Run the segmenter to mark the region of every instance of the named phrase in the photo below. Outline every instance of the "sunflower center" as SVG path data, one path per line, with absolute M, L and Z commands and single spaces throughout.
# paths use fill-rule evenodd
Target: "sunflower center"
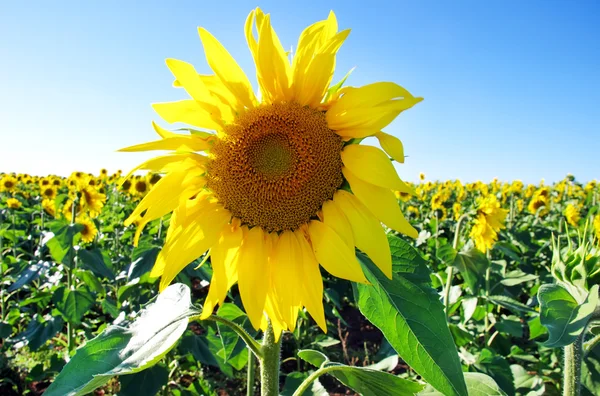
M 225 127 L 224 136 L 211 149 L 212 156 L 207 170 L 209 187 L 221 203 L 245 224 L 251 227 L 258 226 L 270 232 L 296 229 L 316 215 L 324 202 L 332 197 L 343 181 L 341 153 L 343 140 L 328 128 L 324 113 L 293 103 L 265 105 L 251 110 L 238 119 L 236 124 Z

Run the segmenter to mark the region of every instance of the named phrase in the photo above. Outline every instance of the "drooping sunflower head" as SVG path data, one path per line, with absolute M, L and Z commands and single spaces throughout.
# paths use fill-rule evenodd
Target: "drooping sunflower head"
M 0 180 L 0 192 L 14 192 L 16 189 L 18 180 L 13 176 L 8 174 L 4 174 Z
M 571 204 L 568 204 L 564 211 L 564 215 L 570 225 L 574 226 L 572 227 L 577 227 L 580 220 L 581 219 L 580 212 L 579 208 L 575 205 L 570 203 Z
M 364 251 L 387 276 L 391 276 L 391 256 L 383 225 L 416 238 L 417 232 L 402 215 L 394 193 L 413 194 L 413 190 L 399 178 L 390 158 L 404 163 L 403 145 L 398 139 L 381 131 L 401 113 L 422 100 L 395 83 L 381 82 L 359 87 L 330 87 L 337 53 L 350 31 L 338 31 L 335 14 L 306 28 L 300 37 L 294 57 L 290 60 L 271 25 L 270 16 L 257 9 L 250 13 L 245 26 L 246 38 L 257 69 L 260 100 L 254 95 L 248 78 L 225 48 L 202 27 L 199 32 L 208 63 L 215 75 L 200 75 L 191 64 L 168 58 L 167 65 L 175 77 L 175 86 L 183 88 L 192 99 L 155 104 L 154 109 L 166 121 L 190 124 L 190 135 L 176 134 L 153 124 L 160 140 L 129 147 L 121 151 L 173 150 L 172 154 L 151 159 L 133 170 L 144 169 L 164 175 L 139 204 L 125 224 L 138 223 L 136 242 L 146 223 L 173 211 L 165 244 L 152 271 L 152 276 L 162 276 L 160 287 L 164 289 L 186 265 L 210 250 L 213 277 L 202 315 L 208 316 L 216 305 L 223 302 L 228 289 L 237 281 L 244 306 L 253 325 L 264 329 L 268 315 L 276 330 L 294 329 L 299 308 L 305 307 L 321 327 L 325 329 L 319 264 L 335 276 L 359 282 L 367 281 L 354 254 L 355 246 Z M 368 136 L 376 136 L 382 149 L 358 144 Z M 133 180 L 130 188 L 134 189 L 138 180 Z
M 56 202 L 53 200 L 47 199 L 43 199 L 42 202 L 42 207 L 47 214 L 53 217 L 57 216 L 56 215 Z

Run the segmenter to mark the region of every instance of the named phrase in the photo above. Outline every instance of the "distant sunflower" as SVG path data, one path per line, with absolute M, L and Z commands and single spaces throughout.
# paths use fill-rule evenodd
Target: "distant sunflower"
M 90 217 L 94 218 L 99 215 L 106 200 L 106 195 L 99 192 L 94 188 L 90 186 L 91 187 L 84 187 L 81 191 L 81 202 L 83 207 L 88 213 Z
M 62 214 L 68 221 L 72 221 L 73 217 L 73 208 L 74 200 L 72 199 L 68 199 L 65 203 L 62 209 Z M 75 218 L 77 218 L 81 215 L 82 215 L 84 210 L 80 200 L 78 203 L 75 208 Z
M 55 176 L 52 180 L 51 184 L 55 187 L 57 188 L 61 186 L 62 186 L 62 180 L 60 178 L 56 177 Z
M 457 220 L 461 217 L 462 210 L 462 206 L 459 202 L 455 202 L 452 207 L 454 219 Z
M 57 192 L 54 186 L 50 185 L 47 186 L 41 189 L 40 193 L 43 199 L 47 199 L 52 200 L 56 198 L 57 194 Z
M 133 181 L 133 182 L 130 188 L 132 195 L 143 196 L 144 196 L 148 193 L 149 189 L 149 185 L 145 178 L 140 178 L 138 179 Z
M 83 217 L 77 220 L 77 224 L 83 225 L 83 229 L 81 232 L 81 238 L 83 242 L 88 243 L 92 243 L 98 232 L 97 227 L 91 219 L 87 217 Z
M 129 191 L 129 190 L 131 187 L 131 179 L 126 179 L 121 183 L 120 188 L 123 191 Z
M 541 189 L 542 193 L 537 193 L 539 192 L 534 193 L 529 203 L 528 208 L 529 212 L 533 214 L 537 214 L 540 216 L 544 216 L 549 213 L 549 197 L 548 199 L 549 194 L 545 194 L 546 190 L 542 190 Z
M 505 228 L 504 224 L 508 211 L 502 208 L 495 195 L 489 195 L 478 199 L 477 218 L 469 236 L 474 240 L 476 246 L 480 251 L 485 252 L 491 249 L 498 238 L 498 232 Z
M 21 206 L 21 202 L 18 200 L 14 198 L 8 198 L 6 202 L 8 208 L 13 209 L 19 209 Z
M 107 178 L 108 176 L 108 170 L 104 168 L 103 167 L 100 171 L 100 178 L 103 179 Z
M 43 199 L 42 202 L 42 207 L 47 214 L 53 217 L 57 216 L 56 215 L 56 204 L 54 200 L 47 199 Z
M 15 191 L 17 186 L 17 179 L 13 176 L 8 174 L 4 174 L 0 180 L 0 192 L 11 192 L 11 193 Z
M 424 173 L 420 173 L 419 175 L 419 179 L 422 181 L 424 181 L 426 177 Z
M 580 216 L 580 212 L 578 208 L 574 205 L 572 204 L 568 204 L 564 211 L 564 215 L 567 220 L 568 223 L 574 227 L 577 227 L 581 217 Z
M 254 95 L 250 81 L 225 48 L 205 28 L 198 29 L 207 60 L 215 75 L 199 75 L 191 64 L 168 58 L 167 65 L 176 78 L 175 86 L 184 88 L 192 99 L 154 105 L 154 109 L 166 122 L 181 122 L 218 133 L 195 131 L 190 135 L 175 134 L 153 124 L 160 140 L 127 148 L 122 151 L 173 150 L 174 154 L 151 159 L 137 168 L 166 174 L 139 204 L 127 221 L 127 226 L 145 212 L 135 235 L 136 243 L 145 224 L 173 211 L 164 246 L 150 275 L 161 276 L 160 289 L 164 289 L 184 267 L 210 249 L 213 277 L 202 315 L 208 318 L 217 304 L 223 303 L 229 288 L 237 282 L 243 304 L 253 326 L 264 329 L 269 316 L 278 337 L 283 329 L 294 329 L 299 308 L 305 307 L 322 329 L 326 330 L 322 300 L 323 288 L 319 264 L 334 276 L 358 282 L 367 282 L 355 254 L 355 246 L 364 251 L 389 278 L 392 274 L 390 250 L 382 223 L 395 230 L 414 237 L 418 234 L 401 212 L 393 191 L 412 193 L 412 189 L 400 180 L 389 157 L 404 162 L 402 143 L 396 138 L 380 131 L 401 113 L 422 100 L 395 83 L 381 82 L 359 87 L 330 88 L 337 53 L 350 31 L 338 32 L 335 15 L 309 26 L 301 35 L 291 62 L 272 27 L 270 17 L 257 8 L 250 13 L 245 26 L 246 37 L 256 65 L 260 100 Z M 358 144 L 364 137 L 375 136 L 383 149 Z
M 600 214 L 597 214 L 594 219 L 593 224 L 595 234 L 597 239 L 600 245 Z

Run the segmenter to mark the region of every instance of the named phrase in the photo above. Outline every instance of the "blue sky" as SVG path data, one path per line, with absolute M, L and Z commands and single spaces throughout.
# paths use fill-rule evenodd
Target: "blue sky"
M 150 122 L 158 119 L 149 103 L 183 99 L 184 92 L 170 87 L 173 79 L 163 60 L 172 57 L 193 63 L 201 73 L 209 73 L 197 33 L 197 25 L 207 28 L 227 47 L 254 82 L 255 71 L 242 29 L 247 13 L 257 5 L 272 15 L 272 22 L 285 47 L 295 46 L 303 27 L 326 17 L 331 8 L 337 15 L 340 29 L 351 28 L 352 32 L 339 53 L 336 79 L 357 66 L 347 84 L 358 86 L 376 81 L 394 81 L 425 100 L 402 115 L 385 130 L 402 139 L 408 159 L 398 168 L 402 178 L 415 181 L 420 171 L 430 179 L 491 180 L 494 176 L 504 180 L 521 179 L 526 182 L 553 181 L 573 172 L 582 182 L 600 177 L 599 143 L 600 137 L 600 1 L 449 1 L 329 2 L 308 0 L 300 2 L 266 1 L 255 3 L 236 1 L 192 1 L 132 2 L 112 1 L 2 2 L 0 6 L 0 104 L 2 116 L 0 134 L 0 171 L 67 175 L 73 170 L 96 172 L 102 167 L 127 170 L 152 154 L 115 153 L 116 148 L 155 139 Z

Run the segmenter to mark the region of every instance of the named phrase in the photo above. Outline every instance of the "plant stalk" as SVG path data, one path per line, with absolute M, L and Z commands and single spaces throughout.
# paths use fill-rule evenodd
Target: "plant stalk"
M 247 376 L 247 387 L 246 396 L 254 396 L 255 373 L 256 371 L 256 359 L 252 351 L 248 346 L 248 353 Z
M 583 337 L 585 331 L 571 344 L 563 347 L 563 396 L 580 396 L 581 380 L 581 368 L 583 357 Z
M 444 290 L 444 298 L 443 300 L 445 309 L 446 317 L 447 321 L 449 317 L 449 299 L 450 291 L 452 284 L 454 268 L 452 265 L 448 265 L 447 270 L 447 277 L 446 284 Z M 466 215 L 462 215 L 458 220 L 456 225 L 453 243 L 453 249 L 455 250 L 457 249 L 460 238 L 461 225 L 466 218 Z
M 262 356 L 260 364 L 261 388 L 261 396 L 279 396 L 279 374 L 281 338 L 277 341 L 275 341 L 275 334 L 271 323 L 269 320 L 267 328 L 264 333 L 264 336 L 261 348 Z

